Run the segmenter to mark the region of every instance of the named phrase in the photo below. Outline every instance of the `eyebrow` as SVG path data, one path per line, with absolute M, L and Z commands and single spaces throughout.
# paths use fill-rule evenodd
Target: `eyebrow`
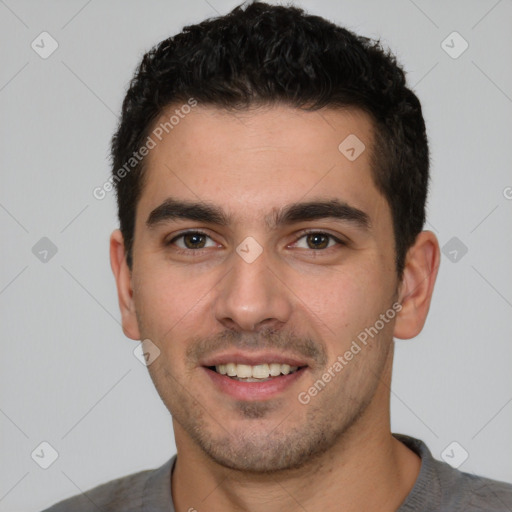
M 371 224 L 369 216 L 363 211 L 337 199 L 332 199 L 297 203 L 293 203 L 272 211 L 273 212 L 265 217 L 265 223 L 269 229 L 301 222 L 330 218 L 344 221 L 366 230 L 370 230 Z M 176 220 L 183 219 L 223 226 L 227 226 L 232 223 L 233 217 L 229 215 L 219 206 L 205 202 L 194 202 L 169 198 L 150 212 L 145 225 L 150 229 L 161 223 Z
M 308 221 L 331 218 L 351 223 L 360 228 L 369 229 L 371 225 L 369 216 L 363 211 L 337 199 L 315 201 L 300 203 L 295 203 L 288 205 L 274 212 L 266 218 L 267 225 L 271 228 L 283 225 L 287 225 L 304 221 Z

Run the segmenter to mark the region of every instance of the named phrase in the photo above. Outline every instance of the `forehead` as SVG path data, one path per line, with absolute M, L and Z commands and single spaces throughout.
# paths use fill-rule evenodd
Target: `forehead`
M 163 126 L 179 106 L 167 109 L 153 126 L 151 135 L 156 144 L 146 158 L 146 173 L 138 210 L 145 213 L 171 196 L 198 201 L 206 201 L 225 206 L 226 211 L 234 212 L 241 217 L 254 215 L 263 216 L 280 205 L 316 197 L 337 197 L 361 209 L 369 207 L 382 199 L 373 182 L 371 168 L 371 150 L 373 142 L 373 125 L 368 115 L 356 109 L 325 109 L 314 112 L 308 112 L 285 106 L 274 106 L 235 112 L 198 105 L 169 128 L 155 132 L 155 128 Z

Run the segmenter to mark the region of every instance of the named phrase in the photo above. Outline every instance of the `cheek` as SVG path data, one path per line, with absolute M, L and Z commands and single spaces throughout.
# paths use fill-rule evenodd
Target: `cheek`
M 182 271 L 172 273 L 169 268 L 157 270 L 153 268 L 152 272 L 141 272 L 138 276 L 138 285 L 134 293 L 134 300 L 139 320 L 141 335 L 161 341 L 165 341 L 170 337 L 176 336 L 176 332 L 182 332 L 186 325 L 198 325 L 197 316 L 203 314 L 205 305 L 208 300 L 208 290 L 212 288 L 213 284 L 208 284 L 209 279 L 197 279 Z
M 368 268 L 362 270 L 352 267 L 350 268 L 333 270 L 324 276 L 297 282 L 296 288 L 301 290 L 300 296 L 303 302 L 314 316 L 330 330 L 330 334 L 340 334 L 345 331 L 353 332 L 358 329 L 363 329 L 369 322 L 373 323 L 380 313 L 380 309 L 387 306 L 385 295 L 387 288 L 380 274 L 372 271 Z

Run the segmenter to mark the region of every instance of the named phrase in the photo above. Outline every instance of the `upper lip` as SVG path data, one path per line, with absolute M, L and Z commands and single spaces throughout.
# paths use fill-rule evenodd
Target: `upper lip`
M 268 364 L 275 363 L 286 364 L 299 367 L 308 365 L 303 359 L 292 356 L 276 352 L 267 351 L 263 352 L 247 352 L 235 351 L 233 352 L 226 352 L 210 356 L 201 361 L 200 365 L 207 367 L 231 363 L 240 364 L 244 364 L 254 366 L 261 364 Z

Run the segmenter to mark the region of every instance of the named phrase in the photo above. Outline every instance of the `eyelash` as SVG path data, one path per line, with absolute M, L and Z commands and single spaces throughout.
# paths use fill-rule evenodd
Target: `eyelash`
M 335 241 L 339 246 L 346 246 L 347 243 L 331 234 L 326 232 L 315 230 L 306 230 L 302 231 L 300 235 L 294 243 L 309 235 L 322 235 L 326 236 L 330 239 Z M 206 237 L 212 239 L 207 233 L 199 230 L 191 230 L 189 231 L 185 231 L 174 237 L 169 241 L 165 243 L 166 247 L 172 245 L 174 242 L 187 235 L 198 235 Z M 205 249 L 184 249 L 178 248 L 174 250 L 179 254 L 191 255 L 189 253 L 200 253 Z M 310 251 L 317 252 L 324 252 L 330 249 L 334 249 L 334 246 L 321 249 L 309 249 Z

